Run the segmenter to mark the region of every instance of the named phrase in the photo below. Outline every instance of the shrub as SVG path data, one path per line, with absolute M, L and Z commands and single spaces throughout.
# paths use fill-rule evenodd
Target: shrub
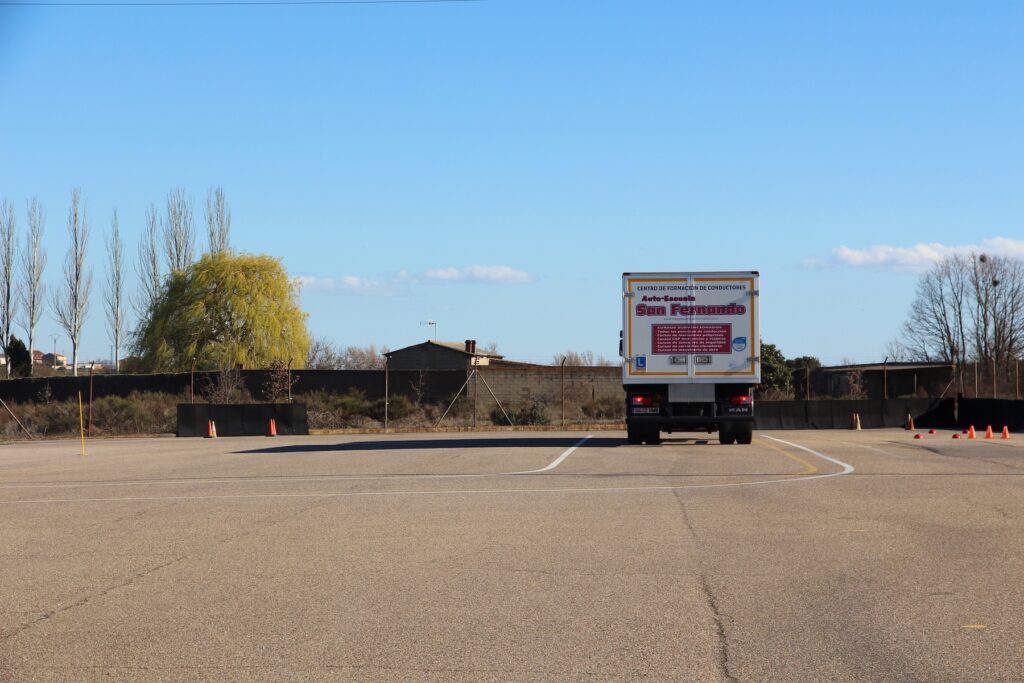
M 550 419 L 547 413 L 547 408 L 542 402 L 534 401 L 515 407 L 510 407 L 505 410 L 514 425 L 545 425 L 550 424 Z M 490 413 L 492 424 L 508 424 L 500 408 L 496 407 Z
M 619 420 L 624 419 L 624 399 L 616 397 L 603 397 L 584 403 L 580 406 L 580 410 L 585 417 L 589 419 L 602 420 L 612 419 Z
M 365 423 L 373 403 L 367 401 L 363 392 L 356 389 L 352 389 L 345 394 L 337 394 L 320 391 L 311 393 L 304 396 L 307 407 L 307 414 L 310 427 L 324 429 L 358 426 Z
M 402 395 L 390 396 L 388 408 L 388 416 L 389 420 L 400 420 L 410 416 L 416 411 L 415 407 L 409 399 Z M 375 401 L 370 405 L 369 416 L 379 421 L 384 421 L 384 399 L 382 398 Z

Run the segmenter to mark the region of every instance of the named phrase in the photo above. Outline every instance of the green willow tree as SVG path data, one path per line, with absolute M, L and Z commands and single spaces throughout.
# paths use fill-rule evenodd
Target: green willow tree
M 239 255 L 223 252 L 203 255 L 200 260 L 168 277 L 135 334 L 134 351 L 141 359 L 141 370 L 152 372 L 186 371 L 192 368 L 213 370 L 235 367 L 266 368 L 276 361 L 299 368 L 304 366 L 310 344 L 306 324 L 306 315 L 298 305 L 299 285 L 290 279 L 278 259 L 261 255 Z

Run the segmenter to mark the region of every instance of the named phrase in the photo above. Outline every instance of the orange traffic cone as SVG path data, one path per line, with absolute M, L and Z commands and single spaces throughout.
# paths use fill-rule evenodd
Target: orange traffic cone
M 911 431 L 915 430 L 914 421 L 912 416 L 909 412 L 907 415 L 907 421 L 905 429 Z
M 973 425 L 971 425 L 968 429 L 968 434 L 967 438 L 970 439 L 976 439 L 976 434 L 975 429 Z
M 1008 427 L 1004 425 L 1002 432 L 1002 434 L 1001 439 L 1005 440 L 1009 440 L 1010 438 L 1009 434 Z
M 276 437 L 277 435 L 276 420 L 273 418 L 271 418 L 269 424 L 269 432 L 268 436 L 272 437 Z
M 994 438 L 993 434 L 993 430 L 990 424 L 988 427 L 987 425 L 986 433 L 984 438 L 990 440 Z
M 206 438 L 217 438 L 216 428 L 215 423 L 212 419 L 208 421 L 208 426 Z
M 850 430 L 861 430 L 861 423 L 859 413 L 853 413 L 852 416 Z

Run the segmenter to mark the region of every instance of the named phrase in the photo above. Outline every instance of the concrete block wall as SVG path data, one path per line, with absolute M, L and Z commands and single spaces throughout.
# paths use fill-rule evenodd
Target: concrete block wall
M 490 411 L 495 405 L 487 386 L 504 407 L 518 407 L 539 401 L 550 407 L 560 407 L 562 397 L 563 369 L 557 366 L 527 366 L 493 365 L 480 368 L 481 381 L 470 381 L 469 396 L 472 401 L 474 387 L 479 393 L 479 404 L 481 412 Z M 580 405 L 600 400 L 624 401 L 620 367 L 564 367 L 564 389 L 568 415 L 575 415 Z

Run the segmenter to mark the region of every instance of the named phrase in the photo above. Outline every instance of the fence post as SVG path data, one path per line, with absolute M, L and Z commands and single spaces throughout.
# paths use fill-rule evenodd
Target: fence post
M 567 358 L 563 356 L 561 363 L 561 425 L 564 429 L 565 423 L 565 363 Z

